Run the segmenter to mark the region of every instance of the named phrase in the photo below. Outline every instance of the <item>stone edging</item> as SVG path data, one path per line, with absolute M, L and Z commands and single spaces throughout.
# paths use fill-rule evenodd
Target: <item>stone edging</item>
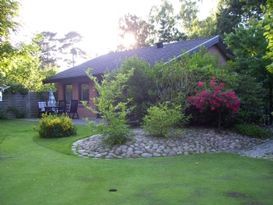
M 238 153 L 242 150 L 249 149 L 264 142 L 264 140 L 251 138 L 230 132 L 224 132 L 218 133 L 217 131 L 210 129 L 186 129 L 184 133 L 179 137 L 167 138 L 169 139 L 162 138 L 158 138 L 146 136 L 142 129 L 134 129 L 133 132 L 135 137 L 127 142 L 125 145 L 115 146 L 111 148 L 102 143 L 102 135 L 96 135 L 74 142 L 72 146 L 72 151 L 76 154 L 83 157 L 100 158 L 111 159 L 115 158 L 119 159 L 124 158 L 142 158 L 168 156 L 185 155 L 195 153 L 226 152 L 234 152 Z

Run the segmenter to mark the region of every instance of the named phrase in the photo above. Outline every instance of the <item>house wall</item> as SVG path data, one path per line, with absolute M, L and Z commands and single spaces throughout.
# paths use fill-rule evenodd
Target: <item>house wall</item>
M 208 49 L 208 53 L 209 52 L 215 55 L 216 55 L 219 60 L 219 64 L 221 65 L 226 64 L 227 60 L 227 59 L 216 45 L 213 46 Z
M 58 100 L 64 100 L 65 92 L 64 88 L 66 84 L 72 84 L 72 99 L 75 100 L 79 100 L 78 111 L 79 117 L 82 118 L 92 118 L 96 117 L 96 114 L 86 109 L 80 101 L 80 86 L 82 83 L 86 83 L 89 84 L 89 96 L 90 100 L 88 103 L 88 105 L 92 107 L 94 109 L 95 107 L 92 99 L 95 97 L 96 97 L 97 93 L 93 84 L 90 80 L 82 79 L 72 79 L 72 80 L 60 82 L 56 83 L 55 85 L 57 89 L 58 95 Z

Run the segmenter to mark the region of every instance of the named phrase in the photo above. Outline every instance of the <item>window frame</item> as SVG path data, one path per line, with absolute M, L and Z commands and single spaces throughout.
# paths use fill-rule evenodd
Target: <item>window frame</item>
M 79 101 L 84 101 L 89 102 L 90 98 L 90 87 L 89 83 L 85 82 L 86 83 L 80 83 L 79 86 Z M 85 85 L 87 86 L 87 91 L 88 91 L 87 95 L 87 99 L 82 99 L 83 96 L 81 95 L 83 94 L 82 91 L 83 91 L 82 86 Z

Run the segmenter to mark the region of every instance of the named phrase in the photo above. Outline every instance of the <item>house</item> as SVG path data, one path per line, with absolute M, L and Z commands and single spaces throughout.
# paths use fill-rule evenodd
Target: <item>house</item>
M 95 97 L 97 94 L 93 84 L 86 74 L 86 69 L 93 68 L 93 75 L 98 76 L 102 75 L 107 71 L 112 71 L 118 69 L 124 60 L 130 57 L 137 57 L 148 62 L 148 63 L 152 65 L 159 61 L 167 63 L 180 57 L 188 53 L 190 54 L 198 51 L 201 47 L 205 47 L 210 52 L 218 56 L 220 64 L 224 64 L 229 57 L 228 53 L 219 36 L 213 36 L 215 37 L 190 40 L 188 40 L 165 44 L 159 43 L 153 46 L 118 52 L 113 52 L 97 57 L 86 62 L 61 72 L 46 80 L 46 83 L 55 83 L 57 90 L 57 96 L 58 100 L 64 100 L 69 103 L 71 99 L 82 101 L 88 101 L 92 107 L 94 105 L 88 99 Z M 80 117 L 92 117 L 95 115 L 87 110 L 79 103 L 78 112 Z

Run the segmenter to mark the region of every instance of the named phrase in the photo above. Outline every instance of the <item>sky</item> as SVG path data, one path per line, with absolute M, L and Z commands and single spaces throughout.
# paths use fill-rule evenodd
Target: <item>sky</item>
M 75 31 L 82 35 L 83 38 L 80 47 L 87 52 L 87 57 L 90 58 L 113 51 L 119 43 L 119 37 L 118 24 L 119 18 L 128 13 L 135 14 L 145 19 L 146 19 L 152 6 L 160 4 L 161 0 L 21 0 L 18 20 L 21 25 L 14 36 L 12 37 L 15 42 L 27 41 L 37 33 L 44 31 L 49 31 L 56 32 L 59 34 L 64 34 L 71 31 Z M 217 1 L 215 0 L 203 0 L 200 6 L 200 18 L 205 18 L 215 8 Z M 179 0 L 169 0 L 174 6 L 177 11 L 179 9 L 178 4 Z

